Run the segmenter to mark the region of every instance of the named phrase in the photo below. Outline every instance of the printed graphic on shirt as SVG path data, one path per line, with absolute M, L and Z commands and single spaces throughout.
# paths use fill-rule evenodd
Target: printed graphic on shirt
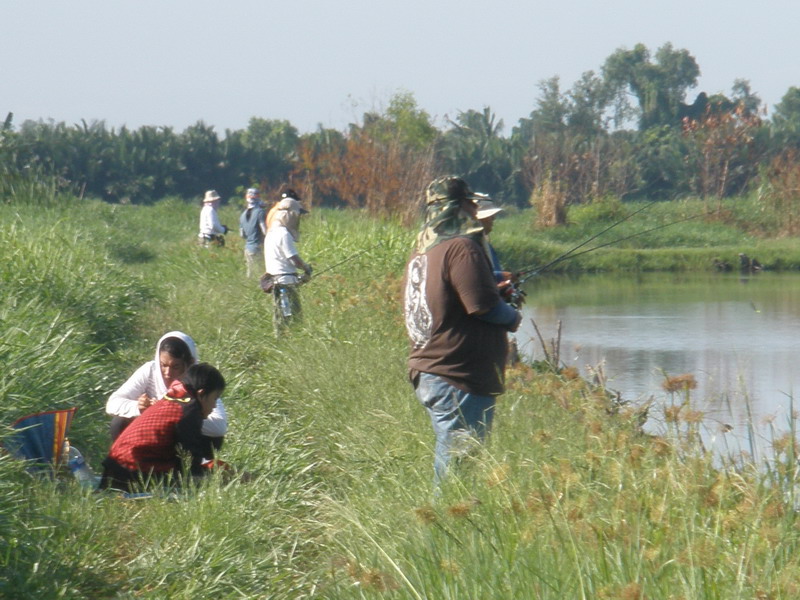
M 408 266 L 404 299 L 405 322 L 408 334 L 416 350 L 426 345 L 431 336 L 432 324 L 432 315 L 426 297 L 427 256 L 422 254 L 411 260 Z

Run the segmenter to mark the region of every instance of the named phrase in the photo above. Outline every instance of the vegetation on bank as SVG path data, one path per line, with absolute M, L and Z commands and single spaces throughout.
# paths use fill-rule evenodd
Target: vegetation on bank
M 70 437 L 97 470 L 106 449 L 104 404 L 108 394 L 147 358 L 163 331 L 180 328 L 195 337 L 202 358 L 218 366 L 230 383 L 225 397 L 231 424 L 221 458 L 252 474 L 249 482 L 214 479 L 174 496 L 137 501 L 83 491 L 67 476 L 54 481 L 32 478 L 18 462 L 0 454 L 0 596 L 50 598 L 628 598 L 794 598 L 799 594 L 800 536 L 795 510 L 796 452 L 794 435 L 774 441 L 775 461 L 770 469 L 719 467 L 694 442 L 698 417 L 685 407 L 663 415 L 673 431 L 659 438 L 640 434 L 636 410 L 616 404 L 572 372 L 525 365 L 511 368 L 489 445 L 469 459 L 437 499 L 432 496 L 432 432 L 405 379 L 406 340 L 399 308 L 400 278 L 415 231 L 353 211 L 315 210 L 304 222 L 300 248 L 317 272 L 353 257 L 301 288 L 306 318 L 283 339 L 273 338 L 269 300 L 244 273 L 242 245 L 232 233 L 225 248 L 202 249 L 194 245 L 199 207 L 169 199 L 148 207 L 121 206 L 41 194 L 0 204 L 3 285 L 0 289 L 0 351 L 6 370 L 1 389 L 0 423 L 35 410 L 80 405 Z M 602 249 L 564 263 L 563 268 L 609 269 L 627 267 L 630 256 L 644 256 L 655 265 L 669 265 L 697 252 L 697 268 L 708 268 L 707 258 L 749 251 L 766 265 L 771 255 L 800 255 L 796 241 L 764 239 L 744 201 L 726 208 L 732 216 L 699 218 L 618 244 L 630 250 Z M 514 266 L 538 265 L 570 249 L 634 209 L 627 205 L 570 210 L 568 226 L 536 231 L 530 212 L 511 213 L 496 226 L 494 243 Z M 599 242 L 695 214 L 701 203 L 655 204 L 600 237 Z M 222 222 L 233 225 L 240 207 L 222 209 Z
M 493 244 L 501 249 L 503 262 L 517 269 L 540 268 L 569 252 L 568 258 L 555 264 L 545 271 L 564 273 L 632 271 L 700 271 L 739 270 L 741 253 L 756 259 L 766 270 L 800 270 L 800 249 L 796 238 L 785 235 L 782 230 L 782 219 L 755 196 L 746 196 L 711 204 L 698 199 L 664 202 L 624 202 L 611 198 L 569 208 L 565 225 L 556 227 L 537 227 L 535 211 L 509 211 L 498 220 L 492 234 Z

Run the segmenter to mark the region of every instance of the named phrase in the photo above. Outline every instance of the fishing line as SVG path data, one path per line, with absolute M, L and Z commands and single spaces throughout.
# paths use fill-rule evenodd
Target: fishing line
M 639 232 L 601 244 L 599 245 L 583 251 L 569 256 L 566 258 L 573 258 L 623 241 L 670 226 L 691 220 L 707 214 L 708 213 L 701 213 L 696 215 L 695 215 L 661 225 Z
M 535 270 L 522 271 L 527 275 L 520 279 L 519 283 L 523 283 L 532 277 L 540 274 L 547 269 L 564 260 L 575 258 L 584 254 L 630 239 L 677 224 L 698 218 L 708 213 L 698 213 L 698 214 L 664 224 L 613 240 L 576 253 L 574 251 L 583 246 L 586 242 L 580 245 L 540 268 Z M 599 233 L 588 240 L 587 242 L 598 237 Z M 607 231 L 611 228 L 608 228 L 601 233 Z M 622 222 L 620 221 L 613 226 Z
M 564 253 L 549 263 L 540 268 L 531 267 L 527 269 L 523 269 L 519 274 L 526 274 L 530 273 L 535 274 L 543 271 L 553 266 L 561 261 L 571 257 L 572 253 L 581 248 L 601 235 L 655 204 L 658 201 L 652 201 L 602 230 L 568 251 Z
M 312 273 L 309 281 L 350 261 L 378 247 L 383 245 L 383 241 L 378 241 L 377 243 L 361 250 L 332 265 L 329 266 L 317 272 Z

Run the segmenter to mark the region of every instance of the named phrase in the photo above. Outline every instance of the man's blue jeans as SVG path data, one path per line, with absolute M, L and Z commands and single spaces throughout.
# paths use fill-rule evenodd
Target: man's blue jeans
M 415 389 L 416 395 L 430 416 L 436 438 L 434 465 L 434 482 L 438 485 L 445 477 L 451 458 L 465 455 L 477 442 L 482 441 L 490 430 L 494 413 L 495 397 L 469 393 L 456 388 L 440 377 L 429 373 L 419 373 Z

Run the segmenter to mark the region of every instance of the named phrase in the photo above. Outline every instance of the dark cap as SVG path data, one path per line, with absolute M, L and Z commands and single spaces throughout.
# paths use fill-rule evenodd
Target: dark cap
M 298 193 L 292 188 L 285 188 L 281 195 L 281 198 L 293 198 L 299 201 L 303 200 Z

